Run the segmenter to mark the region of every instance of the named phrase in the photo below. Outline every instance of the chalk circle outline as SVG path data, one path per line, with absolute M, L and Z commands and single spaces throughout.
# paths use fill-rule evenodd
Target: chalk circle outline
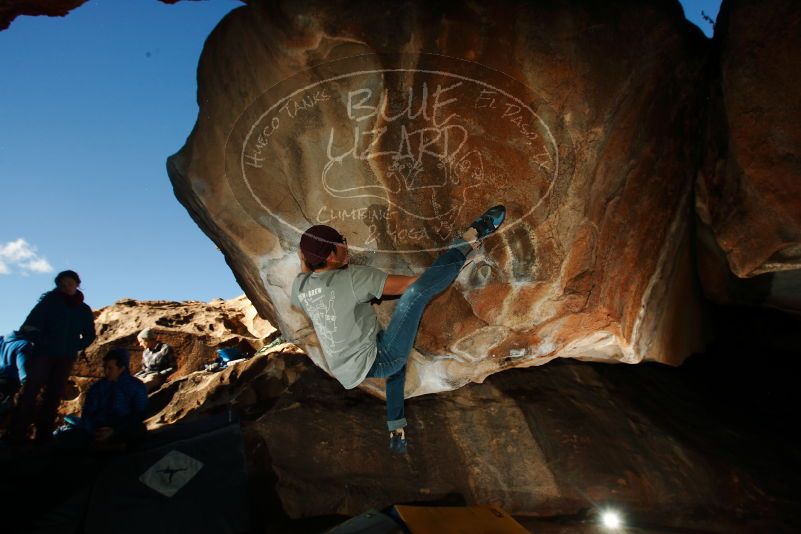
M 548 148 L 552 150 L 554 167 L 548 189 L 530 209 L 514 221 L 506 221 L 498 234 L 511 230 L 541 207 L 550 197 L 560 177 L 561 154 L 560 145 L 552 132 L 551 128 L 529 104 L 498 86 L 454 72 L 424 68 L 382 68 L 378 69 L 357 70 L 324 78 L 305 85 L 280 98 L 254 120 L 247 133 L 240 141 L 242 149 L 238 153 L 238 174 L 250 194 L 251 199 L 268 215 L 300 236 L 306 230 L 297 227 L 264 205 L 248 179 L 245 167 L 245 151 L 256 129 L 264 119 L 297 95 L 326 84 L 353 77 L 389 73 L 417 73 L 442 76 L 471 83 L 491 90 L 513 101 L 535 118 L 549 138 Z M 273 84 L 247 106 L 234 123 L 226 141 L 226 161 L 229 153 L 229 146 L 242 121 L 255 105 L 282 86 L 323 69 L 358 60 L 378 60 L 378 64 L 387 64 L 387 58 L 394 58 L 394 65 L 403 64 L 399 59 L 403 54 L 384 54 L 373 53 L 346 57 L 316 65 Z M 479 63 L 443 55 L 423 53 L 415 57 L 417 65 L 425 61 L 447 61 L 501 76 L 507 83 L 524 88 L 528 94 L 537 96 L 541 106 L 552 112 L 551 107 L 534 91 L 524 84 L 500 71 Z M 400 254 L 441 251 L 447 249 L 448 245 L 429 248 L 416 248 L 412 250 L 378 249 L 349 244 L 349 249 L 360 252 Z M 572 148 L 572 139 L 555 113 L 549 113 L 560 128 L 560 132 L 565 138 L 568 150 Z M 226 165 L 226 178 L 230 181 L 236 178 L 228 174 Z M 251 214 L 258 224 L 263 223 Z M 238 197 L 236 190 L 232 187 L 232 192 Z M 569 180 L 570 175 L 561 178 Z

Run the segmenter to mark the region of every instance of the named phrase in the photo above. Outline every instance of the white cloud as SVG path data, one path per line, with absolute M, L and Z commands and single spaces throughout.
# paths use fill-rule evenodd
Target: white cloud
M 28 244 L 26 240 L 19 238 L 19 239 L 0 245 L 0 259 L 12 262 L 18 262 L 35 257 L 35 248 Z
M 53 271 L 53 268 L 48 261 L 44 258 L 37 258 L 39 259 L 32 260 L 24 264 L 24 268 L 37 273 L 48 273 Z
M 32 273 L 48 273 L 53 271 L 53 267 L 49 263 L 46 258 L 39 256 L 36 247 L 31 245 L 23 237 L 12 241 L 0 244 L 0 274 L 11 274 L 15 271 L 22 275 L 26 275 Z

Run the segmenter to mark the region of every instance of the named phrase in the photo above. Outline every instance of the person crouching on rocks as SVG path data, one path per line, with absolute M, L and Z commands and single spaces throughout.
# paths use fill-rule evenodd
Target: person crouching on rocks
M 406 366 L 424 310 L 432 298 L 444 290 L 456 279 L 469 253 L 478 247 L 480 240 L 497 230 L 504 219 L 506 211 L 503 206 L 495 206 L 484 213 L 420 276 L 389 275 L 373 267 L 349 264 L 347 239 L 335 229 L 325 225 L 314 225 L 301 236 L 299 255 L 302 271 L 294 280 L 291 290 L 292 303 L 309 317 L 319 340 L 327 366 L 333 376 L 347 389 L 355 388 L 367 377 L 386 378 L 387 426 L 390 432 L 389 448 L 394 452 L 405 453 L 407 448 L 404 390 Z M 401 296 L 386 329 L 382 331 L 370 301 L 389 296 Z
M 147 394 L 145 385 L 129 373 L 129 352 L 124 349 L 110 349 L 103 359 L 104 377 L 92 385 L 87 392 L 80 417 L 68 416 L 65 420 L 65 425 L 56 434 L 56 444 L 59 448 L 70 449 L 78 449 L 90 446 L 99 449 L 110 449 L 123 448 L 131 442 L 141 437 L 145 432 L 144 419 L 147 402 Z
M 175 359 L 171 347 L 165 343 L 159 341 L 155 332 L 150 328 L 146 328 L 139 333 L 137 337 L 139 344 L 143 349 L 142 362 L 142 369 L 136 373 L 136 377 L 140 379 L 145 385 L 148 393 L 157 390 L 166 382 L 168 375 L 174 371 L 176 367 Z

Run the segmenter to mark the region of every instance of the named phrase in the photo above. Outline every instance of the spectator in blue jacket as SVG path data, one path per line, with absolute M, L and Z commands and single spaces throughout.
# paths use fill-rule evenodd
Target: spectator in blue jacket
M 32 342 L 19 332 L 15 331 L 5 336 L 0 336 L 0 416 L 5 416 L 12 408 L 13 398 L 21 384 L 26 382 L 27 376 L 26 370 L 28 361 L 31 357 L 34 349 Z
M 107 445 L 124 445 L 142 435 L 146 431 L 143 423 L 147 401 L 146 385 L 129 373 L 129 352 L 124 349 L 111 349 L 103 359 L 105 376 L 90 387 L 86 395 L 80 418 L 69 416 L 67 420 L 67 426 L 57 432 L 57 443 L 64 448 L 78 448 L 91 444 L 101 448 Z
M 78 289 L 81 281 L 77 273 L 68 270 L 59 273 L 55 279 L 56 288 L 43 295 L 26 319 L 21 330 L 28 332 L 38 349 L 27 368 L 27 379 L 21 391 L 10 431 L 13 440 L 24 440 L 33 419 L 38 393 L 44 388 L 42 405 L 36 421 L 36 440 L 46 440 L 51 437 L 55 422 L 56 412 L 61 401 L 78 352 L 89 346 L 95 340 L 94 317 L 91 309 L 84 301 L 84 294 Z

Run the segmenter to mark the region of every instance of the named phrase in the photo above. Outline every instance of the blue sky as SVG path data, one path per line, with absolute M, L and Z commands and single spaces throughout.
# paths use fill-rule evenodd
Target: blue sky
M 166 5 L 154 0 L 91 0 L 64 18 L 19 17 L 0 36 L 0 291 L 0 334 L 19 326 L 40 295 L 51 288 L 54 275 L 67 267 L 80 273 L 87 302 L 95 309 L 122 298 L 180 300 L 210 300 L 217 297 L 230 298 L 242 293 L 222 255 L 194 223 L 175 198 L 165 168 L 165 159 L 183 145 L 196 120 L 196 66 L 205 38 L 224 15 L 241 4 L 234 0 L 213 0 Z M 687 17 L 710 35 L 711 27 L 701 19 L 701 10 L 715 18 L 720 0 L 682 2 Z

